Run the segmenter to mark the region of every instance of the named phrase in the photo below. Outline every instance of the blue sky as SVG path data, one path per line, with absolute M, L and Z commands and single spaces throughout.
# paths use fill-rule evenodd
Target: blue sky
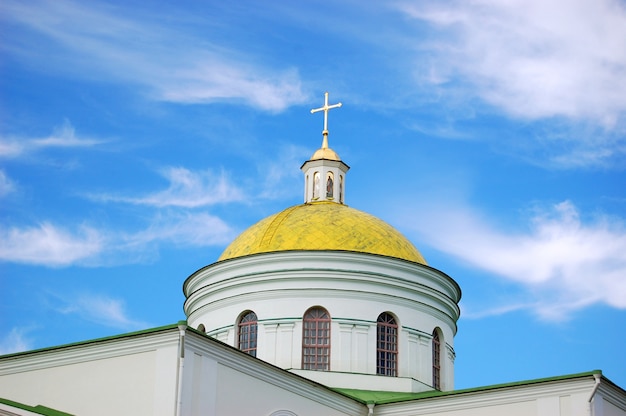
M 184 318 L 182 283 L 193 271 L 213 262 L 236 235 L 263 217 L 302 202 L 303 182 L 299 168 L 321 144 L 322 116 L 309 111 L 322 105 L 324 91 L 330 91 L 330 103 L 344 103 L 329 115 L 330 145 L 351 168 L 346 183 L 346 203 L 390 222 L 413 241 L 432 266 L 449 274 L 463 287 L 462 314 L 456 339 L 456 387 L 461 388 L 602 369 L 607 377 L 626 387 L 626 76 L 626 3 L 622 0 L 573 0 L 330 2 L 152 2 L 4 1 L 0 7 L 0 330 L 0 353 L 39 348 L 172 323 Z

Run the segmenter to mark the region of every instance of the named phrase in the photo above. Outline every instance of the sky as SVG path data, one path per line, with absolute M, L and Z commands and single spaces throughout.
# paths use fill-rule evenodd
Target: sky
M 614 382 L 626 388 L 626 2 L 622 0 L 322 1 L 157 1 L 148 3 L 136 1 L 4 0 L 0 9 L 0 354 L 53 346 L 174 323 L 184 319 L 182 284 L 195 270 L 212 263 L 238 234 L 264 217 L 303 202 L 303 179 L 300 167 L 322 143 L 323 116 L 309 111 L 322 105 L 327 90 L 330 103 L 344 103 L 328 115 L 329 144 L 351 168 L 346 179 L 346 204 L 390 222 L 414 243 L 430 265 L 452 276 L 462 288 L 461 316 L 454 342 L 456 389 L 599 370 Z

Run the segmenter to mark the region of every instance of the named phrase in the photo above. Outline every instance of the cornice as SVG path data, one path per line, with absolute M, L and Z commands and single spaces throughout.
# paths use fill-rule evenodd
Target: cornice
M 604 400 L 612 404 L 620 409 L 626 413 L 626 391 L 620 387 L 616 385 L 608 379 L 602 376 L 600 385 L 598 389 L 598 393 L 602 396 Z
M 376 414 L 380 416 L 407 416 L 428 415 L 441 412 L 452 412 L 470 409 L 534 401 L 540 398 L 560 396 L 591 391 L 594 383 L 592 375 L 585 378 L 569 379 L 554 381 L 539 382 L 531 384 L 525 384 L 479 389 L 472 391 L 444 394 L 435 397 L 423 398 L 418 398 L 401 402 L 376 405 Z
M 431 304 L 408 298 L 367 291 L 348 290 L 332 288 L 294 288 L 292 289 L 280 289 L 245 292 L 226 297 L 216 297 L 213 301 L 206 303 L 206 299 L 194 299 L 194 305 L 202 305 L 191 310 L 191 305 L 186 304 L 185 311 L 192 320 L 194 316 L 214 312 L 231 305 L 248 304 L 254 301 L 268 301 L 278 298 L 303 299 L 318 297 L 329 299 L 351 299 L 361 301 L 373 301 L 410 308 L 432 316 L 446 323 L 455 333 L 457 328 L 454 316 L 454 309 L 448 309 L 448 314 Z M 437 306 L 444 306 L 438 302 Z
M 0 358 L 0 376 L 17 373 L 64 366 L 85 362 L 153 351 L 159 348 L 176 344 L 178 340 L 178 330 L 175 326 L 159 332 L 139 333 L 130 334 L 126 336 L 114 337 L 75 344 L 10 356 Z
M 411 288 L 404 285 L 395 285 L 393 279 L 381 280 L 365 280 L 356 278 L 348 279 L 335 279 L 331 277 L 315 278 L 282 278 L 275 276 L 268 275 L 261 279 L 251 280 L 231 281 L 229 285 L 209 286 L 197 291 L 185 301 L 184 309 L 188 316 L 210 303 L 225 301 L 229 299 L 235 301 L 240 297 L 248 299 L 273 299 L 288 291 L 292 297 L 298 290 L 308 294 L 315 290 L 327 297 L 337 298 L 345 295 L 349 298 L 364 300 L 378 300 L 382 297 L 393 299 L 392 303 L 403 303 L 407 306 L 413 302 L 424 305 L 423 310 L 430 310 L 436 313 L 443 313 L 454 322 L 458 319 L 460 312 L 457 304 L 453 303 L 450 299 L 427 287 Z M 289 283 L 282 286 L 275 283 Z
M 248 269 L 280 271 L 278 270 L 305 270 L 314 269 L 325 271 L 329 270 L 328 264 L 339 264 L 352 265 L 352 267 L 343 266 L 339 269 L 352 272 L 363 272 L 370 268 L 379 268 L 387 271 L 383 274 L 396 275 L 389 270 L 394 270 L 401 273 L 426 278 L 446 287 L 446 291 L 453 295 L 453 301 L 458 302 L 461 296 L 461 290 L 458 284 L 449 276 L 441 271 L 429 266 L 400 259 L 374 254 L 345 251 L 282 251 L 278 252 L 262 253 L 230 259 L 215 263 L 200 269 L 188 277 L 183 285 L 183 291 L 187 296 L 196 289 L 197 284 L 216 275 L 222 276 L 241 275 L 241 270 Z M 360 267 L 353 267 L 358 264 L 370 266 L 364 270 Z M 289 267 L 285 265 L 298 263 L 298 266 Z M 310 262 L 317 265 L 311 268 Z M 301 266 L 308 263 L 310 266 Z
M 212 274 L 197 274 L 186 282 L 187 298 L 184 305 L 185 311 L 189 317 L 199 309 L 197 305 L 205 303 L 211 297 L 222 299 L 238 296 L 228 291 L 253 292 L 263 290 L 273 284 L 288 286 L 289 291 L 297 287 L 308 288 L 326 285 L 326 289 L 337 290 L 346 285 L 361 286 L 354 292 L 367 292 L 367 285 L 372 292 L 385 293 L 410 299 L 409 293 L 421 302 L 445 310 L 449 320 L 456 321 L 461 313 L 456 301 L 460 295 L 455 285 L 441 287 L 441 282 L 448 282 L 422 265 L 400 260 L 358 253 L 339 253 L 340 260 L 335 256 L 327 257 L 319 257 L 319 253 L 307 252 L 308 256 L 302 257 L 280 252 L 257 257 L 260 262 L 252 262 L 248 256 L 242 261 L 235 259 L 228 264 L 229 272 L 224 274 L 222 269 L 215 269 Z M 278 260 L 290 256 L 290 262 L 286 264 Z M 307 262 L 307 257 L 314 257 L 316 262 L 312 264 Z M 345 262 L 346 258 L 357 259 L 360 262 Z M 232 267 L 234 263 L 239 263 L 241 267 Z M 257 267 L 261 263 L 271 267 Z M 289 267 L 295 264 L 300 264 L 299 268 Z M 393 271 L 402 271 L 400 277 Z M 359 263 L 364 267 L 354 267 Z M 452 289 L 452 293 L 445 292 Z

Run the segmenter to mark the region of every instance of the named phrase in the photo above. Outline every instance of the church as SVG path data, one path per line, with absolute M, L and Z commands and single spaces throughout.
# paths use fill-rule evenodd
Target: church
M 304 203 L 289 207 L 252 225 L 227 246 L 217 261 L 191 274 L 183 283 L 185 321 L 162 327 L 0 357 L 0 415 L 255 415 L 264 416 L 363 415 L 423 415 L 626 416 L 626 392 L 598 371 L 461 390 L 454 390 L 455 337 L 460 310 L 461 289 L 452 277 L 429 265 L 415 246 L 394 227 L 371 215 L 345 205 L 348 166 L 328 144 L 328 112 L 342 104 L 329 104 L 327 92 L 323 106 L 310 112 L 324 112 L 322 145 L 302 166 Z

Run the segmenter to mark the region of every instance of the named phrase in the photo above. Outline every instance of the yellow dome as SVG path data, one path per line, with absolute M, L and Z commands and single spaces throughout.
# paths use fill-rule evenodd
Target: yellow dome
M 317 160 L 324 159 L 328 160 L 341 161 L 341 160 L 338 154 L 333 150 L 327 147 L 325 148 L 321 148 L 316 151 L 313 155 L 310 160 Z
M 259 253 L 295 250 L 336 250 L 360 252 L 389 256 L 423 264 L 427 263 L 416 248 L 397 230 L 383 221 L 371 215 L 344 205 L 332 202 L 317 202 L 290 207 L 281 212 L 264 219 L 249 228 L 240 235 L 227 247 L 218 260 L 224 260 Z

